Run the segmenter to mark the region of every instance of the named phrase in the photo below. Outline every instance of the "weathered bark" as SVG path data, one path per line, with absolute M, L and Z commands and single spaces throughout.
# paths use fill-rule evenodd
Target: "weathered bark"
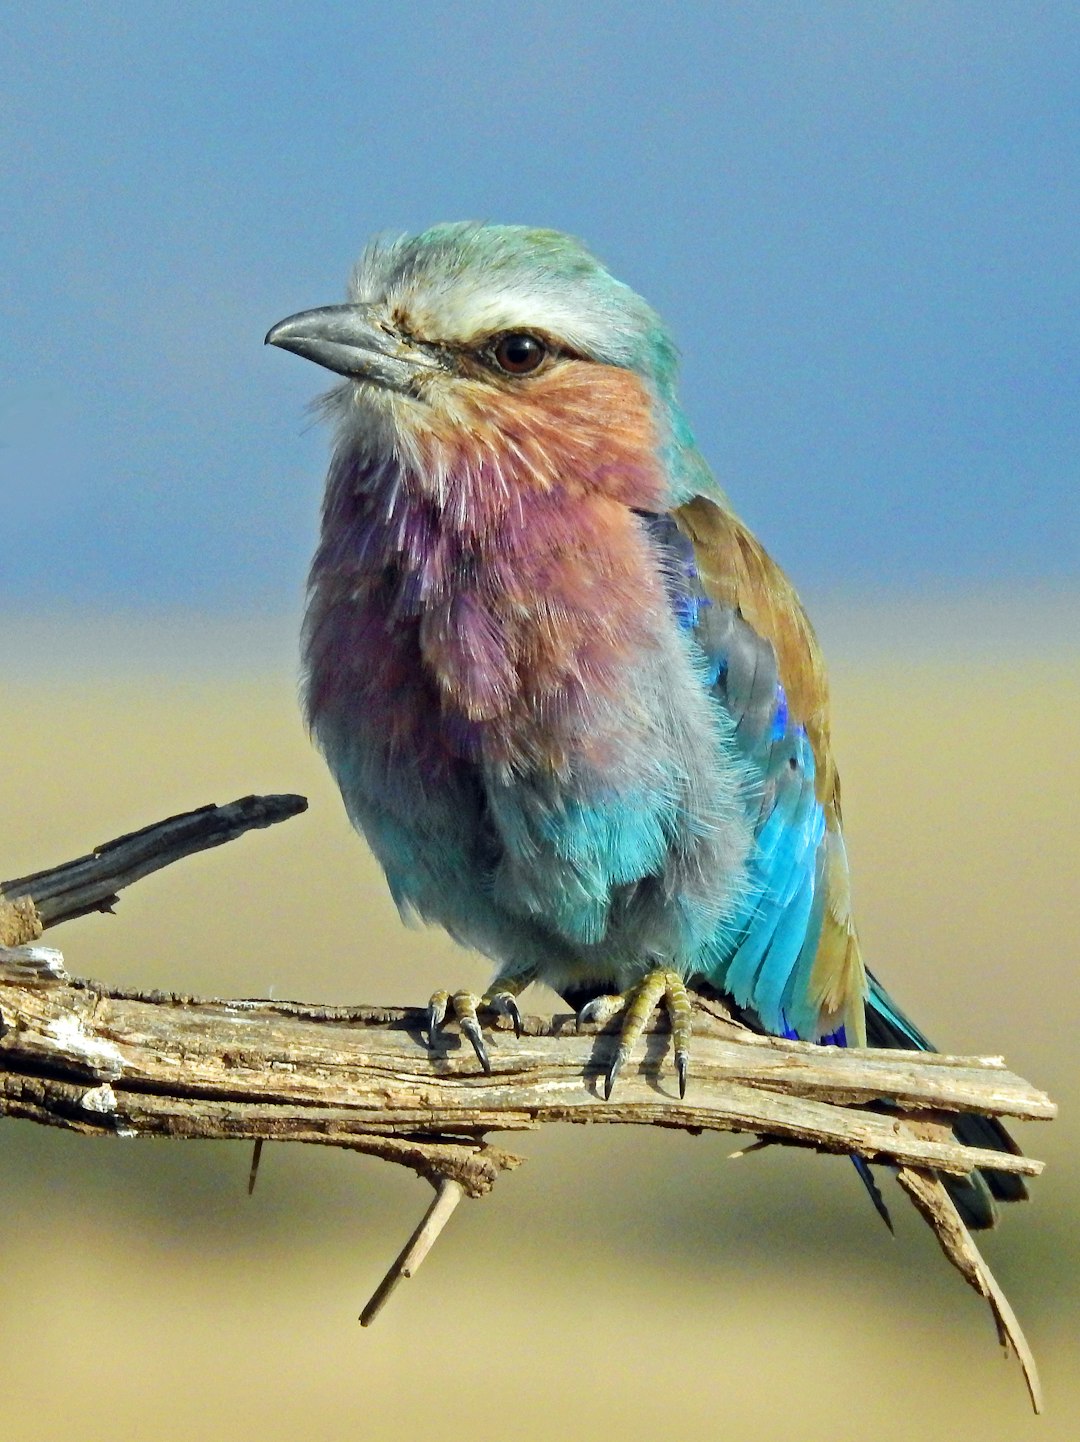
M 750 1131 L 785 1141 L 892 1163 L 962 1173 L 983 1164 L 1036 1176 L 1043 1165 L 1034 1159 L 961 1146 L 949 1132 L 947 1115 L 962 1110 L 1033 1119 L 1054 1115 L 1049 1099 L 1004 1069 L 1001 1059 L 818 1047 L 759 1035 L 722 1016 L 714 1002 L 695 1011 L 694 1071 L 686 1100 L 679 1101 L 671 1067 L 665 1067 L 666 1031 L 652 1029 L 640 1067 L 629 1066 L 610 1101 L 601 1101 L 600 1081 L 617 1038 L 588 1027 L 578 1034 L 572 1017 L 525 1018 L 520 1039 L 501 1018 L 490 1048 L 493 1072 L 486 1076 L 455 1032 L 447 1032 L 432 1053 L 421 1033 L 426 1014 L 419 1009 L 317 1007 L 282 1001 L 220 1000 L 119 990 L 67 976 L 57 953 L 37 946 L 0 953 L 0 1008 L 7 1030 L 0 1042 L 0 1095 L 10 1113 L 79 1130 L 216 1138 L 311 1140 L 352 1147 L 363 1137 L 482 1139 L 487 1132 L 524 1130 L 551 1121 L 660 1125 L 672 1128 Z
M 983 1166 L 1037 1176 L 1043 1164 L 1031 1158 L 961 1146 L 950 1127 L 960 1111 L 1029 1119 L 1051 1119 L 1056 1109 L 1045 1095 L 1006 1070 L 1001 1059 L 823 1047 L 758 1035 L 733 1020 L 719 1003 L 701 1001 L 695 1011 L 693 1069 L 687 1098 L 679 1099 L 664 1026 L 649 1029 L 638 1064 L 626 1067 L 610 1102 L 602 1099 L 602 1081 L 616 1041 L 611 1028 L 576 1030 L 573 1017 L 525 1018 L 520 1039 L 501 1018 L 493 1026 L 490 1076 L 483 1073 L 453 1027 L 429 1050 L 420 1009 L 332 1008 L 269 1000 L 222 1000 L 120 990 L 67 975 L 60 952 L 29 943 L 45 923 L 101 905 L 123 885 L 176 857 L 302 809 L 302 798 L 248 798 L 230 808 L 205 808 L 100 848 L 93 858 L 0 887 L 0 973 L 0 1113 L 96 1135 L 299 1141 L 351 1148 L 409 1166 L 436 1186 L 436 1199 L 361 1317 L 369 1323 L 399 1279 L 413 1274 L 462 1195 L 480 1196 L 522 1159 L 486 1140 L 490 1132 L 521 1131 L 552 1121 L 749 1132 L 773 1142 L 852 1154 L 899 1168 L 899 1180 L 962 1275 L 990 1303 L 1002 1338 L 1019 1356 L 1036 1411 L 1040 1404 L 1036 1367 L 1015 1318 L 952 1206 L 939 1177 Z M 165 859 L 146 842 L 157 831 L 171 849 Z
M 209 805 L 165 819 L 96 847 L 87 855 L 57 867 L 0 883 L 0 913 L 4 903 L 22 903 L 15 908 L 25 915 L 31 903 L 41 925 L 25 939 L 52 925 L 95 911 L 111 912 L 118 899 L 117 892 L 135 881 L 193 853 L 223 844 L 250 830 L 274 825 L 306 810 L 308 801 L 301 795 L 246 796 L 224 806 Z M 0 945 L 12 946 L 15 942 L 0 914 Z

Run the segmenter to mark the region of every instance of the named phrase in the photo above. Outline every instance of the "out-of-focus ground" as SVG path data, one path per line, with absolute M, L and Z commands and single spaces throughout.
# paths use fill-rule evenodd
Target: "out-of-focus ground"
M 604 1436 L 751 1439 L 1075 1439 L 1080 1425 L 1076 1076 L 1080 760 L 1075 598 L 1031 604 L 826 613 L 848 833 L 865 951 L 890 988 L 939 1044 L 953 1051 L 997 1052 L 1061 1103 L 1060 1121 L 1020 1128 L 1023 1144 L 1050 1164 L 1029 1205 L 1011 1210 L 983 1248 L 1021 1318 L 1042 1368 L 1049 1413 L 1032 1420 L 1017 1365 L 1000 1361 L 990 1321 L 886 1176 L 898 1237 L 889 1239 L 844 1160 L 774 1150 L 731 1164 L 727 1139 L 551 1128 L 513 1141 L 531 1160 L 482 1203 L 463 1206 L 417 1278 L 403 1286 L 371 1331 L 358 1328 L 356 1314 L 428 1200 L 427 1188 L 403 1170 L 318 1148 L 269 1148 L 254 1199 L 245 1197 L 246 1147 L 83 1140 L 13 1122 L 0 1126 L 0 1431 L 7 1442 L 204 1439 L 581 1439 Z M 254 791 L 300 790 L 312 799 L 306 816 L 182 863 L 124 893 L 116 916 L 86 918 L 50 933 L 73 971 L 136 986 L 321 1000 L 419 1003 L 439 984 L 482 984 L 487 969 L 435 932 L 404 930 L 297 719 L 290 625 L 227 626 L 178 617 L 147 624 L 77 620 L 9 624 L 0 741 L 0 875 L 10 877 L 76 856 L 94 843 L 177 810 Z

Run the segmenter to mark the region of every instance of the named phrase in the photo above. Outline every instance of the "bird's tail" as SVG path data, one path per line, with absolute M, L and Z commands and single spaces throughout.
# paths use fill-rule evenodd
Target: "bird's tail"
M 1006 1202 L 1023 1200 L 1028 1194 L 1023 1179 L 1015 1173 L 985 1169 L 964 1177 L 946 1176 L 942 1179 L 966 1226 L 973 1230 L 989 1228 L 996 1222 L 995 1200 Z M 896 1005 L 873 975 L 868 972 L 869 990 L 866 1001 L 866 1036 L 868 1047 L 937 1050 Z M 972 1114 L 959 1116 L 954 1126 L 954 1133 L 961 1144 L 1017 1155 L 1021 1150 L 998 1119 Z

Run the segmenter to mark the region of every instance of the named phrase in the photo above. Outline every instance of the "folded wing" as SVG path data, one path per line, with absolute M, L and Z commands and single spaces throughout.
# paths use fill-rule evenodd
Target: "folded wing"
M 709 959 L 706 977 L 776 1034 L 864 1044 L 866 979 L 851 915 L 847 860 L 841 832 L 838 782 L 829 744 L 827 688 L 818 643 L 792 586 L 744 526 L 713 501 L 700 496 L 670 515 L 650 518 L 650 525 L 669 557 L 669 590 L 683 626 L 694 635 L 703 657 L 706 682 L 736 723 L 736 738 L 751 771 L 756 845 L 751 865 L 751 896 L 730 940 Z

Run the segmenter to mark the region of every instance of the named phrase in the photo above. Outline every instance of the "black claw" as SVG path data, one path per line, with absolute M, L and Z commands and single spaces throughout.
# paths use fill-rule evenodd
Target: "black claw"
M 442 1020 L 437 1007 L 431 1005 L 428 1009 L 427 1018 L 427 1045 L 429 1050 L 434 1049 Z
M 626 1059 L 625 1049 L 620 1045 L 605 1077 L 605 1100 L 610 1100 L 613 1092 L 615 1082 L 621 1070 Z
M 522 1035 L 522 1016 L 516 999 L 511 997 L 506 1000 L 505 1007 L 511 1018 L 516 1038 L 520 1039 Z
M 679 1084 L 679 1089 L 680 1099 L 684 1099 L 686 1093 L 689 1063 L 689 1058 L 686 1052 L 681 1052 L 676 1054 L 676 1066 Z
M 491 1075 L 491 1067 L 490 1062 L 480 1027 L 477 1021 L 471 1017 L 461 1018 L 459 1023 L 462 1033 L 468 1038 L 483 1069 L 486 1074 Z

